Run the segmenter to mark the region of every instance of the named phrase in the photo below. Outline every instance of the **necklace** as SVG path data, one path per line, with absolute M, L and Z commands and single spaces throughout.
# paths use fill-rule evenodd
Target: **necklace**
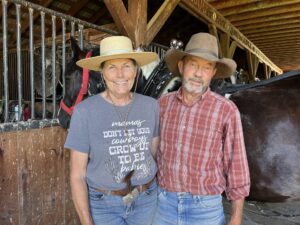
M 116 116 L 120 119 L 121 123 L 124 123 L 124 128 L 126 136 L 130 135 L 129 134 L 128 127 L 127 121 L 128 123 L 128 117 L 131 110 L 132 109 L 135 96 L 133 93 L 131 97 L 131 102 L 130 100 L 127 111 L 126 111 L 124 115 L 120 110 L 119 111 L 116 104 L 113 100 L 108 90 L 107 92 L 107 96 L 110 101 L 111 101 L 116 114 L 118 115 Z

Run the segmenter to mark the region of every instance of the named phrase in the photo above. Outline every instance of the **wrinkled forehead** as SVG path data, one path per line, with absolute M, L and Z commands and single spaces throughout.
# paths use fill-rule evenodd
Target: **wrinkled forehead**
M 112 59 L 105 61 L 102 63 L 101 64 L 101 68 L 104 68 L 102 67 L 110 65 L 121 66 L 127 64 L 131 64 L 129 65 L 133 64 L 134 66 L 136 65 L 136 61 L 134 59 L 128 58 L 118 58 L 116 59 Z
M 214 67 L 215 67 L 216 63 L 216 62 L 208 60 L 205 59 L 197 56 L 187 55 L 183 57 L 182 60 L 184 63 L 193 62 L 198 63 L 196 64 L 206 65 L 210 65 Z

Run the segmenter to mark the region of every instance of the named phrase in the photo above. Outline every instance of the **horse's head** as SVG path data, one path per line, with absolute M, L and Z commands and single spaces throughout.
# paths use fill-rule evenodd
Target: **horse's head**
M 76 62 L 81 59 L 85 58 L 89 51 L 85 50 L 81 50 L 79 46 L 77 45 L 76 40 L 71 37 L 71 42 L 72 56 L 71 61 L 67 62 L 65 74 L 65 95 L 62 101 L 61 105 L 61 109 L 59 110 L 58 117 L 60 125 L 65 128 L 68 128 L 73 108 L 77 104 L 82 100 L 89 96 L 94 95 L 104 90 L 104 85 L 101 79 L 101 74 L 94 71 L 87 71 L 84 74 L 82 69 L 76 65 Z M 91 56 L 99 55 L 99 50 L 94 48 L 91 52 Z M 84 85 L 86 81 L 86 87 L 83 87 Z M 86 91 L 81 88 L 86 88 Z

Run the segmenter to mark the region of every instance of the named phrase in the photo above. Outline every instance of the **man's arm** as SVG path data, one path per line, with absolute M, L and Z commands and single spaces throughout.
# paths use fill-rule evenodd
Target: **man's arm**
M 70 169 L 70 179 L 72 195 L 73 200 L 75 207 L 80 219 L 82 225 L 92 225 L 94 224 L 91 216 L 90 213 L 88 201 L 88 193 L 86 179 L 85 180 L 86 175 L 86 171 L 88 159 L 88 154 L 72 150 L 71 152 Z
M 240 199 L 234 200 L 231 201 L 231 208 L 232 208 L 230 221 L 229 221 L 228 225 L 241 225 L 243 213 L 244 198 Z

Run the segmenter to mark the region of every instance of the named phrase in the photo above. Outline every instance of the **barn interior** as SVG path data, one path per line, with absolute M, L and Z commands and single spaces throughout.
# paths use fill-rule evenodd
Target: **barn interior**
M 58 126 L 57 115 L 59 102 L 64 94 L 64 74 L 66 63 L 72 56 L 69 40 L 71 36 L 75 37 L 80 47 L 87 49 L 99 46 L 100 40 L 109 35 L 128 35 L 137 47 L 157 52 L 162 60 L 173 39 L 180 41 L 185 45 L 192 34 L 199 32 L 209 32 L 217 37 L 220 47 L 219 56 L 233 58 L 237 63 L 237 70 L 227 82 L 234 84 L 248 84 L 277 77 L 287 72 L 300 70 L 300 0 L 159 0 L 29 0 L 1 0 L 0 9 L 1 24 L 0 29 L 0 98 L 0 176 L 3 180 L 0 184 L 0 204 L 0 224 L 53 224 L 74 225 L 79 224 L 70 196 L 69 183 L 69 154 L 63 147 L 66 131 Z M 262 204 L 258 206 L 250 205 L 251 217 L 260 214 L 261 221 L 272 221 L 273 225 L 281 224 L 296 225 L 300 214 L 299 205 L 284 209 L 279 205 L 271 210 L 263 207 L 267 205 Z M 31 118 L 26 122 L 21 112 L 26 103 L 32 110 Z M 41 116 L 37 117 L 33 112 L 36 107 L 36 103 L 40 103 Z M 248 222 L 245 217 L 245 225 L 260 224 L 258 219 L 255 223 Z M 48 105 L 51 112 L 48 116 Z M 285 218 L 281 215 L 289 215 Z

